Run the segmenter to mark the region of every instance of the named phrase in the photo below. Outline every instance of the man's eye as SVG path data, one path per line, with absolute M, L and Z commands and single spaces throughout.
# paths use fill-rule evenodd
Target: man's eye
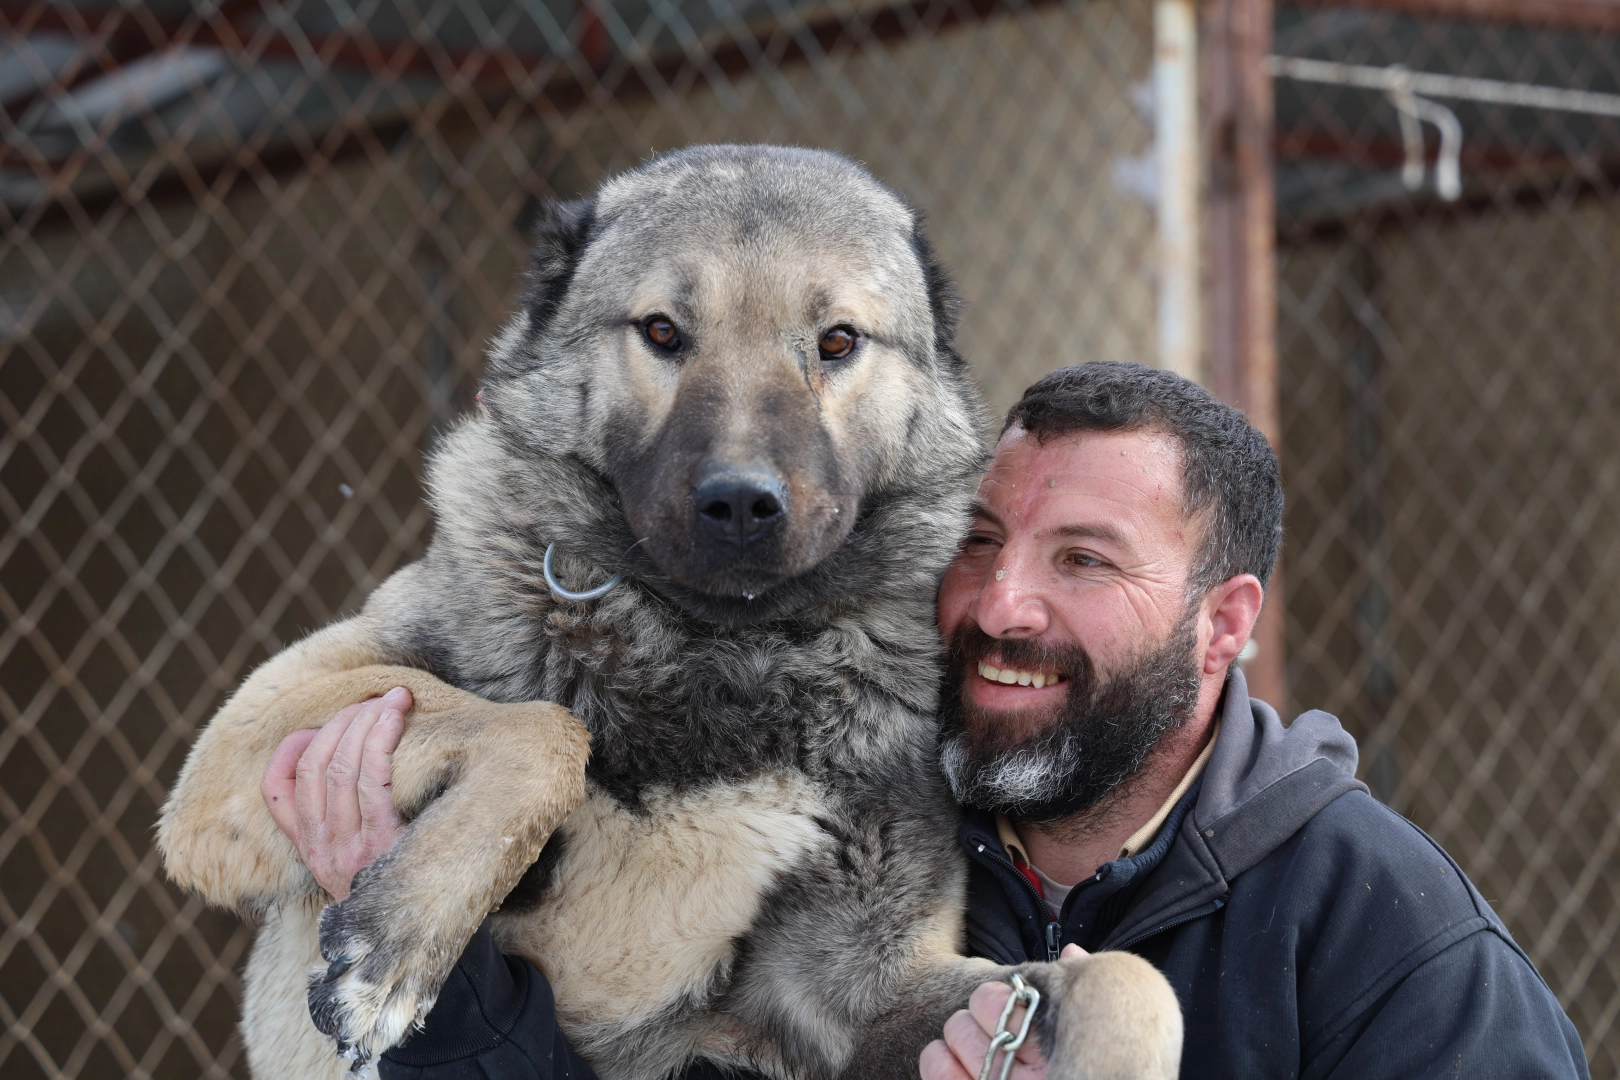
M 1103 560 L 1092 554 L 1084 552 L 1076 552 L 1069 555 L 1066 561 L 1071 565 L 1086 567 L 1095 567 L 1103 565 Z
M 666 352 L 678 352 L 683 344 L 682 337 L 678 329 L 669 318 L 661 316 L 656 316 L 646 321 L 643 327 L 644 336 L 652 345 Z

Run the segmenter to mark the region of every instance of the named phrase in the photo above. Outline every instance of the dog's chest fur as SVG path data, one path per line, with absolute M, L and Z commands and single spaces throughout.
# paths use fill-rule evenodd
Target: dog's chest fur
M 932 753 L 926 718 L 871 687 L 874 675 L 846 655 L 863 637 L 851 628 L 807 636 L 792 647 L 770 632 L 741 641 L 722 635 L 687 640 L 674 658 L 666 654 L 668 626 L 643 619 L 615 629 L 599 613 L 556 611 L 545 622 L 544 695 L 568 705 L 593 733 L 587 799 L 563 825 L 494 926 L 503 949 L 534 959 L 553 985 L 562 1029 L 606 1078 L 659 1076 L 700 1052 L 724 1060 L 729 1041 L 725 1002 L 755 949 L 754 928 L 775 893 L 833 873 L 849 845 L 882 818 L 849 770 L 855 761 L 866 775 L 907 775 L 926 767 Z
M 728 985 L 740 942 L 747 937 L 770 890 L 827 855 L 833 840 L 816 820 L 824 808 L 815 786 L 791 774 L 762 776 L 739 784 L 717 784 L 702 790 L 647 792 L 639 809 L 630 810 L 596 787 L 552 841 L 561 846 L 539 905 L 495 923 L 503 949 L 537 959 L 556 993 L 559 1021 L 584 1053 L 615 1058 L 631 1038 L 644 1042 L 638 1058 L 681 1060 L 712 1030 L 682 1028 L 682 1022 L 720 996 Z M 644 1045 L 650 1027 L 662 1047 Z

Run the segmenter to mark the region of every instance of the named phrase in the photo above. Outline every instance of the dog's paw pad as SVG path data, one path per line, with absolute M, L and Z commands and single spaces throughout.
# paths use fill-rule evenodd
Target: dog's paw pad
M 319 934 L 321 953 L 328 966 L 311 972 L 308 989 L 308 1009 L 315 1028 L 334 1039 L 339 1056 L 353 1063 L 350 1073 L 363 1074 L 378 1054 L 397 1044 L 425 1016 L 433 998 L 424 995 L 424 989 L 434 982 L 422 967 L 427 958 L 420 946 L 374 940 L 354 927 L 356 912 L 346 909 L 348 902 L 328 906 L 321 916 Z

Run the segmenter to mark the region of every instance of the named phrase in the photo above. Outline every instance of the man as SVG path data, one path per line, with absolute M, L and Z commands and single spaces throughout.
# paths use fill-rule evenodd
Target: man
M 973 526 L 939 591 L 939 618 L 949 657 L 942 701 L 942 766 L 966 813 L 959 837 L 971 862 L 967 948 L 1002 964 L 1053 958 L 1066 949 L 1130 949 L 1154 963 L 1175 986 L 1186 1017 L 1184 1077 L 1588 1076 L 1578 1037 L 1539 975 L 1456 865 L 1420 831 L 1370 798 L 1354 777 L 1355 744 L 1330 715 L 1308 712 L 1285 728 L 1269 705 L 1251 699 L 1234 662 L 1253 629 L 1280 543 L 1282 498 L 1275 455 L 1241 415 L 1182 378 L 1132 364 L 1091 364 L 1055 372 L 1035 384 L 1012 411 L 980 489 Z M 284 743 L 264 780 L 267 800 L 326 888 L 341 897 L 354 873 L 388 846 L 398 826 L 386 793 L 387 759 L 410 703 L 398 691 Z M 382 1060 L 383 1077 L 590 1075 L 557 1033 L 543 976 L 525 963 L 500 957 L 481 932 L 421 1034 Z M 1008 988 L 987 983 L 921 1057 L 924 1080 L 975 1078 Z M 1036 1080 L 1046 1068 L 1033 1041 L 1020 1052 L 1014 1078 Z

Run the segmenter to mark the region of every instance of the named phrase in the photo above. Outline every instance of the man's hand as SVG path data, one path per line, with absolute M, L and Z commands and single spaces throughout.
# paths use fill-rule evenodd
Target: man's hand
M 405 715 L 414 704 L 409 691 L 401 687 L 375 698 L 345 708 L 321 729 L 299 731 L 287 737 L 276 749 L 261 782 L 261 793 L 277 825 L 290 837 L 320 886 L 336 900 L 347 898 L 354 875 L 391 847 L 402 828 L 391 794 L 391 756 L 404 731 Z
M 920 1080 L 977 1080 L 991 1042 L 991 1031 L 996 1028 L 1011 992 L 1008 983 L 990 982 L 979 986 L 970 997 L 969 1009 L 956 1012 L 946 1023 L 942 1039 L 930 1043 L 919 1056 Z M 1032 1036 L 1017 1052 L 1009 1080 L 1045 1080 L 1048 1063 Z M 1088 955 L 1079 946 L 1070 944 L 1060 954 L 1065 958 Z M 1010 1020 L 1014 1032 L 1022 1020 L 1023 1012 L 1019 1009 Z M 998 1054 L 996 1076 L 1002 1058 Z

